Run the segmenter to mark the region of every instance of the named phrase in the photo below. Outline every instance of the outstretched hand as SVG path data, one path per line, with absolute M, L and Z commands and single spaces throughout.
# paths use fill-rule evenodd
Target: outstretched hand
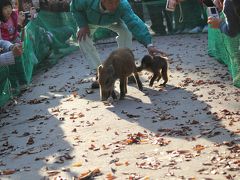
M 82 27 L 77 33 L 77 37 L 78 41 L 80 41 L 84 40 L 85 41 L 87 36 L 91 35 L 90 34 L 90 32 L 89 27 Z
M 210 17 L 208 17 L 208 22 L 207 20 L 208 24 L 210 24 L 212 28 L 218 29 L 220 26 L 220 24 L 222 20 L 218 18 Z

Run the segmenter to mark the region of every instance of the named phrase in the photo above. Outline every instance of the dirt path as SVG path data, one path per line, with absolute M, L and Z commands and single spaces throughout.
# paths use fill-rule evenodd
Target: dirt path
M 191 180 L 210 179 L 218 180 L 229 179 L 239 180 L 240 176 L 240 90 L 234 87 L 226 67 L 207 56 L 207 34 L 201 35 L 185 35 L 158 37 L 154 39 L 157 46 L 162 50 L 170 54 L 170 80 L 166 88 L 160 88 L 156 82 L 153 88 L 148 87 L 148 78 L 150 74 L 143 72 L 140 77 L 144 83 L 144 91 L 140 92 L 135 85 L 129 85 L 128 94 L 126 100 L 105 104 L 99 101 L 99 90 L 92 92 L 87 89 L 90 85 L 93 77 L 79 52 L 75 52 L 62 60 L 50 70 L 40 73 L 34 78 L 32 86 L 17 101 L 15 105 L 10 105 L 5 113 L 0 114 L 0 179 L 22 180 L 55 179 L 73 179 L 90 170 L 99 169 L 100 173 L 94 178 L 99 179 L 139 179 L 164 180 L 187 179 Z M 111 44 L 98 47 L 103 60 L 115 48 L 117 44 Z M 145 48 L 134 42 L 134 53 L 137 59 L 146 54 Z

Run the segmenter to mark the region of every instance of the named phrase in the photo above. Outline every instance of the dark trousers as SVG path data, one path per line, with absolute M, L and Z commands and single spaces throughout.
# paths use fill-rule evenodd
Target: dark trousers
M 152 24 L 151 28 L 154 32 L 162 34 L 166 34 L 166 28 L 164 25 L 164 16 L 166 21 L 168 32 L 172 32 L 173 28 L 172 23 L 173 18 L 172 17 L 172 12 L 166 11 L 165 6 L 165 5 L 160 3 L 157 1 L 148 1 L 146 2 L 146 6 L 148 10 L 148 11 Z
M 142 1 L 138 2 L 137 0 L 137 2 L 133 0 L 128 0 L 135 14 L 143 21 L 144 21 L 144 19 L 143 6 Z

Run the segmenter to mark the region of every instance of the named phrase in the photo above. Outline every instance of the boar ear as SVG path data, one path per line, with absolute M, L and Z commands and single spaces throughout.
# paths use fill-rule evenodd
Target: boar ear
M 97 70 L 98 72 L 99 73 L 100 73 L 103 67 L 102 65 L 99 65 Z

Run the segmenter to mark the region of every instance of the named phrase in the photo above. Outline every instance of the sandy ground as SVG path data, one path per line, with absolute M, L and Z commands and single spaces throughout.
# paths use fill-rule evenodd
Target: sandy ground
M 193 180 L 208 179 L 221 180 L 226 179 L 231 180 L 240 179 L 240 90 L 233 86 L 227 67 L 219 63 L 207 55 L 207 34 L 199 35 L 183 35 L 159 37 L 154 38 L 156 46 L 170 55 L 169 59 L 170 69 L 170 80 L 165 88 L 159 87 L 156 81 L 153 88 L 148 86 L 150 73 L 143 71 L 140 76 L 144 86 L 144 92 L 139 91 L 134 84 L 129 85 L 127 99 L 106 104 L 100 101 L 99 90 L 88 90 L 94 77 L 90 72 L 87 65 L 79 51 L 75 52 L 59 61 L 54 67 L 35 76 L 29 89 L 12 104 L 6 107 L 6 112 L 0 115 L 0 179 L 22 180 L 55 179 L 75 179 L 85 173 L 98 169 L 100 173 L 92 173 L 92 179 L 146 179 L 158 179 L 162 180 L 189 179 Z M 105 59 L 112 50 L 116 48 L 116 43 L 98 46 L 101 58 Z M 134 41 L 134 56 L 139 59 L 147 53 L 145 47 Z M 116 83 L 116 90 L 120 91 Z

